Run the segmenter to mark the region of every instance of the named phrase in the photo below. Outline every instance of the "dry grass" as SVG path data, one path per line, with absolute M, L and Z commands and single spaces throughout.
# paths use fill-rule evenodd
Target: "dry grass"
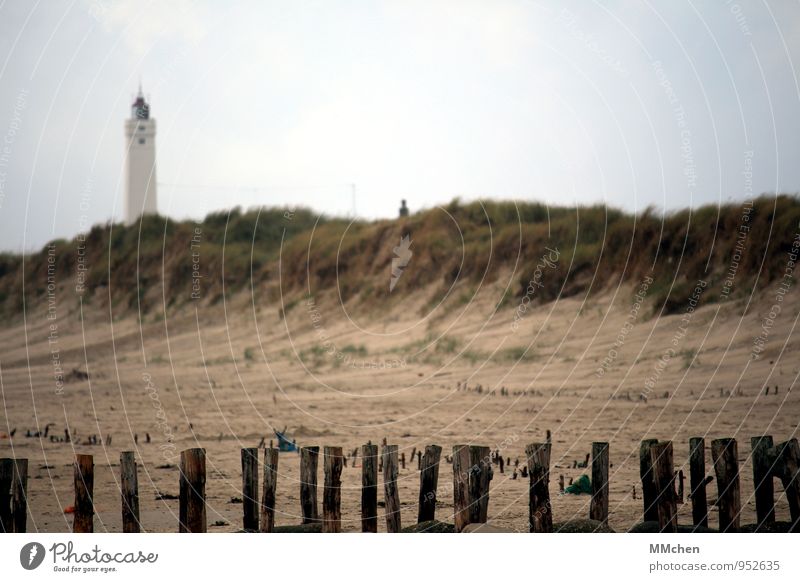
M 324 218 L 306 209 L 294 210 L 288 219 L 284 207 L 210 214 L 199 225 L 151 215 L 132 227 L 117 224 L 97 225 L 85 236 L 86 262 L 89 266 L 84 301 L 111 303 L 116 313 L 130 310 L 145 313 L 179 307 L 191 301 L 193 234 L 200 228 L 199 264 L 203 277 L 204 301 L 213 304 L 253 285 L 276 297 L 280 275 L 284 297 L 336 289 L 345 302 L 356 298 L 366 306 L 391 304 L 392 297 L 385 282 L 395 246 L 404 234 L 411 234 L 414 259 L 398 284 L 407 290 L 434 285 L 433 303 L 448 295 L 454 283 L 474 286 L 496 280 L 500 273 L 513 272 L 512 284 L 500 303 L 522 295 L 546 247 L 559 249 L 560 259 L 537 293 L 536 302 L 592 293 L 626 282 L 636 283 L 652 271 L 655 309 L 669 314 L 685 303 L 697 279 L 719 284 L 730 264 L 743 214 L 741 205 L 706 206 L 661 216 L 650 208 L 635 216 L 605 206 L 549 207 L 539 203 L 484 201 L 465 203 L 455 200 L 445 207 L 424 211 L 403 219 L 366 222 Z M 800 218 L 800 201 L 796 196 L 758 197 L 750 215 L 747 248 L 736 274 L 736 292 L 742 296 L 778 277 Z M 30 305 L 42 300 L 47 290 L 48 247 L 27 256 L 0 254 L 0 313 L 13 319 L 22 315 L 24 262 L 25 299 Z M 61 290 L 60 303 L 79 304 L 74 289 L 80 239 L 54 241 L 56 286 Z M 704 303 L 719 299 L 709 292 L 702 297 Z

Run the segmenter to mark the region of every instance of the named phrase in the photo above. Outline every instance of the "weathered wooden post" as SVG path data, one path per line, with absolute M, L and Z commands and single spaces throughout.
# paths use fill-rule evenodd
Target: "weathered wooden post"
M 640 444 L 640 475 L 642 486 L 642 493 L 644 512 L 643 517 L 644 521 L 658 521 L 658 509 L 656 503 L 656 491 L 652 467 L 652 459 L 650 451 L 650 447 L 659 441 L 656 439 L 643 439 Z
M 677 532 L 677 508 L 674 483 L 675 478 L 672 443 L 668 441 L 663 443 L 655 443 L 651 445 L 651 462 L 656 490 L 656 505 L 658 517 L 659 531 L 671 533 Z
M 488 511 L 489 491 L 489 482 L 492 477 L 492 472 L 489 447 L 460 445 L 455 445 L 453 449 L 454 495 L 454 518 L 456 531 L 461 532 L 469 523 L 486 523 Z
M 274 532 L 275 507 L 278 470 L 279 450 L 270 447 L 264 450 L 264 478 L 260 520 L 260 532 L 265 533 L 269 533 Z
M 740 507 L 740 498 L 738 460 L 738 450 L 736 440 L 732 438 L 724 438 L 712 441 L 712 456 L 718 488 L 719 530 L 723 532 L 735 532 L 739 530 Z
M 780 476 L 787 498 L 789 506 L 791 523 L 789 530 L 791 532 L 800 532 L 800 446 L 796 437 L 778 445 L 778 458 L 780 458 L 781 472 Z
M 28 469 L 28 459 L 15 459 L 14 464 L 14 470 L 12 490 L 12 513 L 13 529 L 15 533 L 27 533 L 27 491 Z
M 774 459 L 770 459 L 770 451 L 773 447 L 773 438 L 769 436 L 757 436 L 751 438 L 751 447 L 757 520 L 756 531 L 762 528 L 767 528 L 775 523 L 773 468 Z
M 206 473 L 206 458 L 205 449 L 198 448 L 182 450 L 180 458 L 179 497 L 179 533 L 205 533 L 207 529 L 205 495 Z
M 398 445 L 385 445 L 382 452 L 383 464 L 383 472 L 385 496 L 385 505 L 387 529 L 388 533 L 396 533 L 401 531 L 401 521 L 399 492 L 397 488 L 398 468 Z
M 377 468 L 378 460 L 378 449 L 377 445 L 368 444 L 362 446 L 362 491 L 361 502 L 362 532 L 377 533 L 377 496 L 378 474 Z
M 140 533 L 140 514 L 138 490 L 138 484 L 137 465 L 133 451 L 123 451 L 120 456 L 120 478 L 122 523 L 123 533 Z
M 490 447 L 470 447 L 473 465 L 477 467 L 478 473 L 475 479 L 471 479 L 470 486 L 472 503 L 476 504 L 478 511 L 476 516 L 479 523 L 486 523 L 488 520 L 488 512 L 490 481 L 493 477 L 493 471 L 490 459 Z
M 12 506 L 11 500 L 12 496 L 13 470 L 13 459 L 9 458 L 4 458 L 0 460 L 0 533 L 13 533 Z
M 470 522 L 470 506 L 469 483 L 471 471 L 471 459 L 468 445 L 455 445 L 453 449 L 452 461 L 454 476 L 454 514 L 455 530 L 460 533 Z
M 75 494 L 74 509 L 73 533 L 93 533 L 93 517 L 94 513 L 93 504 L 93 484 L 94 480 L 93 469 L 93 455 L 88 455 L 78 454 L 76 458 L 74 470 L 74 490 Z
M 301 447 L 300 470 L 301 487 L 300 494 L 300 499 L 303 518 L 302 523 L 306 524 L 318 522 L 319 518 L 317 499 L 317 481 L 319 446 Z
M 436 445 L 430 445 L 425 447 L 425 453 L 421 463 L 418 519 L 418 523 L 435 519 L 436 500 L 436 496 L 438 481 L 439 466 L 442 448 Z
M 705 462 L 705 445 L 704 438 L 698 437 L 692 437 L 689 442 L 690 483 L 693 523 L 694 526 L 708 527 L 708 513 L 706 487 Z
M 592 498 L 590 504 L 590 519 L 596 520 L 606 524 L 608 523 L 609 491 L 609 446 L 607 442 L 594 442 L 592 445 Z
M 344 457 L 342 448 L 325 446 L 323 450 L 324 464 L 323 516 L 322 531 L 328 533 L 341 533 L 341 474 L 343 469 Z
M 241 448 L 242 484 L 243 522 L 243 530 L 246 532 L 255 532 L 259 531 L 258 487 L 259 480 L 258 453 L 258 448 Z
M 551 443 L 533 443 L 528 445 L 525 450 L 526 454 L 530 480 L 529 485 L 529 532 L 534 533 L 549 533 L 553 531 L 552 510 L 550 503 L 549 486 L 549 468 L 551 453 Z

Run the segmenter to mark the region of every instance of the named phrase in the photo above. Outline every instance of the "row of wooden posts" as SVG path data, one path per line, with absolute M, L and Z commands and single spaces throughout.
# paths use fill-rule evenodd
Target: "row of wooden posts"
M 772 436 L 752 437 L 751 442 L 757 519 L 760 528 L 767 528 L 775 522 L 773 477 L 781 479 L 788 500 L 792 531 L 800 531 L 800 449 L 796 438 L 774 446 Z M 320 523 L 324 532 L 341 532 L 341 475 L 345 462 L 342 447 L 323 447 L 324 481 L 321 519 L 317 502 L 318 446 L 300 448 L 300 500 L 303 524 Z M 468 525 L 488 522 L 489 482 L 493 475 L 492 465 L 496 458 L 487 446 L 455 445 L 452 458 L 453 474 L 454 526 L 460 532 Z M 677 532 L 677 475 L 674 470 L 672 442 L 646 439 L 640 443 L 640 474 L 645 521 L 657 522 L 661 532 Z M 383 445 L 379 459 L 377 445 L 368 444 L 361 447 L 362 471 L 361 522 L 363 532 L 376 532 L 378 524 L 378 471 L 382 465 L 387 532 L 398 532 L 402 529 L 398 487 L 398 445 Z M 273 532 L 274 526 L 279 454 L 275 448 L 264 449 L 263 482 L 259 503 L 259 448 L 241 449 L 243 492 L 243 530 L 248 531 Z M 179 476 L 179 532 L 206 532 L 206 453 L 202 448 L 181 451 Z M 737 442 L 732 438 L 722 438 L 710 443 L 718 493 L 719 530 L 725 532 L 739 531 L 741 506 Z M 529 531 L 534 532 L 553 532 L 553 518 L 549 492 L 551 442 L 530 444 L 525 448 L 529 478 Z M 26 532 L 27 504 L 27 459 L 0 459 L 0 526 L 4 532 Z M 94 510 L 93 502 L 94 466 L 92 455 L 76 455 L 74 478 L 74 532 L 93 532 Z M 694 526 L 708 527 L 708 507 L 706 487 L 714 478 L 706 475 L 704 438 L 689 439 L 690 496 Z M 592 444 L 590 519 L 607 524 L 609 507 L 609 444 L 603 441 Z M 417 523 L 434 520 L 442 447 L 429 444 L 420 460 L 420 485 Z M 140 532 L 137 465 L 133 451 L 120 454 L 120 481 L 123 532 Z
M 751 437 L 751 449 L 757 520 L 757 530 L 769 530 L 775 523 L 774 494 L 774 478 L 779 478 L 783 484 L 790 511 L 790 531 L 800 533 L 800 448 L 795 438 L 774 446 L 772 436 Z M 645 521 L 658 521 L 660 531 L 677 532 L 677 500 L 675 481 L 678 475 L 673 468 L 673 447 L 671 442 L 659 442 L 655 439 L 645 439 L 640 444 L 640 471 Z M 731 437 L 711 441 L 712 460 L 717 484 L 716 504 L 719 516 L 719 532 L 736 532 L 740 530 L 741 500 L 737 441 Z M 693 437 L 689 442 L 690 497 L 692 504 L 693 526 L 708 528 L 708 505 L 706 488 L 713 479 L 705 470 L 705 438 Z

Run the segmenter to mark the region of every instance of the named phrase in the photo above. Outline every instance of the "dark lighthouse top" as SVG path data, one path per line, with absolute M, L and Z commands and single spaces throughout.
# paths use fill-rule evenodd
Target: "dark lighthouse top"
M 149 119 L 149 104 L 145 100 L 145 99 L 140 86 L 136 99 L 132 105 L 132 119 L 146 120 Z

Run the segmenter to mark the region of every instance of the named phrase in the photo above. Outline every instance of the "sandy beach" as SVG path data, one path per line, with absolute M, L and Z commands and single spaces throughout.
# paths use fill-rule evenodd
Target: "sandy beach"
M 501 475 L 496 467 L 490 490 L 489 523 L 518 531 L 527 531 L 528 479 L 513 475 L 515 462 L 525 465 L 524 447 L 552 432 L 551 494 L 555 522 L 588 516 L 589 496 L 558 495 L 558 476 L 568 480 L 591 472 L 572 465 L 585 459 L 593 441 L 610 442 L 610 527 L 624 532 L 641 519 L 638 448 L 643 437 L 674 441 L 675 467 L 688 474 L 688 438 L 705 436 L 707 472 L 713 475 L 709 442 L 715 438 L 737 437 L 742 489 L 742 524 L 756 521 L 749 437 L 770 433 L 778 443 L 796 435 L 800 413 L 800 390 L 796 388 L 800 342 L 792 333 L 799 301 L 789 293 L 756 360 L 752 348 L 772 301 L 770 289 L 754 296 L 743 318 L 746 298 L 698 308 L 686 326 L 681 313 L 656 318 L 648 298 L 633 318 L 636 289 L 628 286 L 605 290 L 586 300 L 571 298 L 532 307 L 519 317 L 515 301 L 495 311 L 499 281 L 466 300 L 450 299 L 431 308 L 425 290 L 412 294 L 389 312 L 338 302 L 334 293 L 284 304 L 285 319 L 277 306 L 257 294 L 241 294 L 219 305 L 190 305 L 173 313 L 109 319 L 109 307 L 96 300 L 48 320 L 46 302 L 28 306 L 26 321 L 7 326 L 0 333 L 3 408 L 0 417 L 0 455 L 30 459 L 29 531 L 54 532 L 70 530 L 74 453 L 95 455 L 95 531 L 120 531 L 119 452 L 133 449 L 138 460 L 142 524 L 146 531 L 176 531 L 178 508 L 177 495 L 179 450 L 205 447 L 208 466 L 207 494 L 209 531 L 237 531 L 242 520 L 240 448 L 276 442 L 273 431 L 283 429 L 302 446 L 342 446 L 347 454 L 366 442 L 397 444 L 408 460 L 398 476 L 403 526 L 416 523 L 420 474 L 410 452 L 438 443 L 448 456 L 456 444 L 486 444 L 512 462 Z M 299 524 L 299 455 L 287 452 L 280 454 L 276 525 Z M 343 531 L 360 531 L 360 468 L 349 459 L 342 476 Z M 437 519 L 453 522 L 452 465 L 441 462 Z M 777 519 L 788 519 L 788 507 L 776 480 Z M 679 523 L 692 523 L 689 501 L 679 507 Z M 69 378 L 61 386 L 54 374 L 58 364 Z M 25 437 L 49 426 L 47 437 Z M 71 430 L 72 443 L 62 442 L 65 426 Z M 72 369 L 88 372 L 88 379 L 77 378 Z M 716 498 L 716 484 L 710 484 L 709 499 Z M 711 527 L 716 525 L 716 509 L 711 507 Z M 379 507 L 379 530 L 386 525 Z

